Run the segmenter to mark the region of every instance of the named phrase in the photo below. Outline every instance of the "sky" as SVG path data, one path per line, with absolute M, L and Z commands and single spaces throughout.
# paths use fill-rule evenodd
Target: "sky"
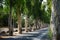
M 42 4 L 45 4 L 46 5 L 47 0 L 43 0 Z M 45 9 L 46 11 L 47 9 L 47 5 Z
M 47 2 L 47 0 L 42 0 L 45 2 Z

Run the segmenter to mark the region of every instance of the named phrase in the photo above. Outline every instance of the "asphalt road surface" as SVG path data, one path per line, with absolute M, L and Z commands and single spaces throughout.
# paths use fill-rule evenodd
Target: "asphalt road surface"
M 22 34 L 23 36 L 19 35 L 13 37 L 9 37 L 9 38 L 0 38 L 0 40 L 49 40 L 49 38 L 48 38 L 48 30 L 49 28 L 43 28 L 39 30 L 37 30 L 33 32 L 30 32 L 25 34 Z M 28 36 L 28 35 L 30 35 Z M 24 36 L 25 35 L 25 36 Z

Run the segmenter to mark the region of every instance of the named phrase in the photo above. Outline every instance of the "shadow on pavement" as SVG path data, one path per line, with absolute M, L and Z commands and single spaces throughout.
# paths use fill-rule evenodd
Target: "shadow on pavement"
M 31 38 L 27 37 L 24 37 L 20 38 L 0 38 L 0 40 L 33 40 Z

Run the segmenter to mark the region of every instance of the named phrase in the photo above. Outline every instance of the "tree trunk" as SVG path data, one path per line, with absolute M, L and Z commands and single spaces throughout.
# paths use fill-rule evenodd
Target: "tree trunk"
M 25 32 L 28 32 L 28 17 L 29 16 L 25 15 Z
M 54 5 L 54 10 L 56 10 L 54 11 L 56 13 L 56 17 L 55 17 L 56 18 L 56 21 L 55 22 L 56 22 L 57 40 L 60 40 L 60 0 L 55 0 L 53 1 L 53 5 Z M 56 21 L 57 21 L 57 22 Z
M 56 18 L 57 14 L 56 9 L 57 11 L 56 6 L 57 8 L 56 3 L 57 5 L 56 1 L 58 0 L 52 0 L 52 10 L 50 23 L 50 28 L 52 32 L 53 36 L 53 39 L 51 40 L 56 40 L 56 30 L 57 32 L 56 27 L 57 27 L 56 23 L 59 24 L 56 22 L 57 20 L 56 21 L 57 17 Z
M 34 19 L 33 24 L 34 22 L 32 30 L 35 31 L 36 27 L 36 21 Z
M 13 31 L 12 20 L 12 8 L 10 4 L 10 11 L 8 21 L 9 31 L 9 35 L 12 36 L 13 35 Z
M 20 7 L 17 7 L 17 11 L 18 23 L 18 33 L 21 34 L 22 34 L 22 30 L 21 19 L 21 12 Z
M 35 23 L 36 29 L 38 29 L 38 25 L 37 27 L 38 23 L 38 19 L 36 17 Z
M 42 20 L 41 22 L 41 27 L 40 28 L 44 27 L 43 26 Z
M 38 27 L 40 30 L 41 23 L 40 25 L 40 20 L 38 20 Z

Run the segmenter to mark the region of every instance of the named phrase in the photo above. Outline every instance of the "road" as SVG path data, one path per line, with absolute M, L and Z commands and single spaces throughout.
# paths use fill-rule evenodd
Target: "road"
M 23 33 L 21 37 L 21 35 L 13 36 L 15 37 L 3 38 L 4 39 L 0 38 L 0 40 L 49 40 L 48 35 L 48 29 L 50 28 L 43 28 L 38 30 L 37 30 L 33 32 L 29 32 L 24 34 Z M 24 37 L 24 35 L 25 35 L 25 36 Z

